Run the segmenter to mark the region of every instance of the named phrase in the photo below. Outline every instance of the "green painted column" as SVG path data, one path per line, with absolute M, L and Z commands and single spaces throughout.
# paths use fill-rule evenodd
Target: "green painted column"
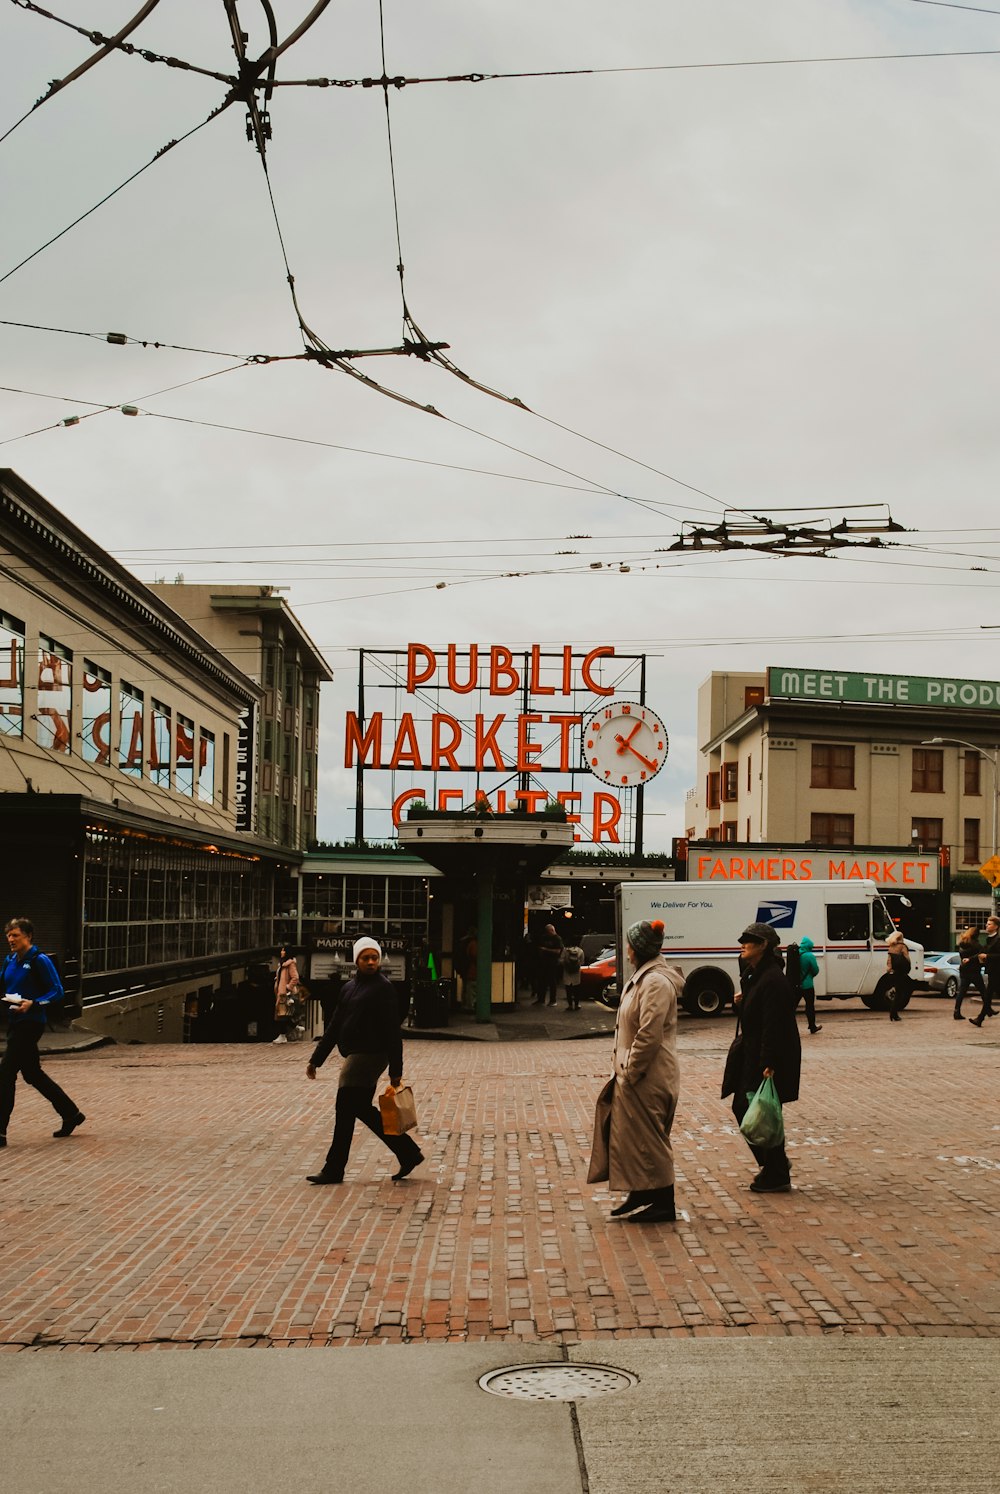
M 477 984 L 475 1013 L 477 1022 L 486 1023 L 491 1020 L 492 994 L 493 895 L 494 891 L 494 880 L 492 871 L 480 871 L 477 875 Z

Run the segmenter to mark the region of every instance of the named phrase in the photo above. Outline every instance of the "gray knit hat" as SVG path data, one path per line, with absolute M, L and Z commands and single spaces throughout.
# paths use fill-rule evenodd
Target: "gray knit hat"
M 626 934 L 627 943 L 634 953 L 638 964 L 644 964 L 661 953 L 665 925 L 659 919 L 651 923 L 644 920 L 635 923 L 628 928 Z
M 762 944 L 771 949 L 777 948 L 781 942 L 777 932 L 771 925 L 759 922 L 755 922 L 748 925 L 738 939 L 738 943 L 752 942 Z

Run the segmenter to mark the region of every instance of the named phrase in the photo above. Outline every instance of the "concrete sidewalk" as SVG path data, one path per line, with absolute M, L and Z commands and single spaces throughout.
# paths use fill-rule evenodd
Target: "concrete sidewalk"
M 4 1484 L 19 1494 L 221 1494 L 317 1494 L 332 1489 L 371 1494 L 389 1489 L 424 1494 L 744 1494 L 749 1488 L 797 1494 L 821 1490 L 857 1494 L 992 1494 L 1000 1484 L 1000 1446 L 994 1399 L 996 1348 L 985 1341 L 820 1339 L 609 1344 L 559 1349 L 502 1345 L 397 1346 L 280 1354 L 260 1349 L 220 1355 L 164 1353 L 134 1356 L 34 1355 L 0 1358 L 0 1394 L 5 1410 Z M 492 1370 L 538 1362 L 569 1366 L 595 1361 L 635 1376 L 632 1387 L 571 1401 L 503 1399 L 480 1390 L 479 1377 Z

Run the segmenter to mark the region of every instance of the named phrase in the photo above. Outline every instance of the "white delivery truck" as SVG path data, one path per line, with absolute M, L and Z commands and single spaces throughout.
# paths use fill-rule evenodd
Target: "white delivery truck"
M 619 885 L 616 897 L 619 989 L 630 968 L 623 962 L 625 930 L 638 920 L 662 920 L 665 927 L 663 955 L 685 973 L 682 1007 L 693 1014 L 716 1015 L 728 1008 L 739 985 L 737 936 L 752 922 L 774 926 L 783 948 L 807 935 L 812 939 L 820 974 L 815 979 L 815 996 L 828 999 L 858 997 L 872 1010 L 886 1010 L 890 980 L 886 968 L 886 938 L 895 928 L 889 906 L 873 881 L 785 881 L 629 883 Z M 907 940 L 913 981 L 923 981 L 923 947 Z M 888 893 L 890 903 L 909 905 L 906 899 Z

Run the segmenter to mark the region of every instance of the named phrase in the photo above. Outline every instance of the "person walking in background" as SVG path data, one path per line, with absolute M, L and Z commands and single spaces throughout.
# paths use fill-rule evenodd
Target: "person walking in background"
M 960 957 L 959 978 L 959 987 L 953 1015 L 955 1020 L 960 1020 L 963 1000 L 970 990 L 974 990 L 981 998 L 984 1011 L 988 1003 L 984 984 L 981 957 L 983 952 L 979 943 L 978 932 L 974 927 L 969 926 L 961 932 L 956 949 Z M 973 1019 L 968 1019 L 976 1025 L 982 1025 Z
M 564 947 L 562 955 L 562 974 L 568 1009 L 580 1011 L 580 997 L 582 980 L 581 971 L 584 959 L 584 951 L 580 946 L 570 944 Z
M 612 1217 L 640 1223 L 673 1222 L 676 1218 L 674 1165 L 670 1135 L 679 1093 L 679 1068 L 676 1049 L 678 999 L 684 982 L 680 972 L 661 958 L 664 924 L 640 921 L 627 928 L 627 955 L 635 970 L 623 988 L 616 1021 L 612 1076 L 598 1097 L 588 1183 L 608 1181 L 613 1189 L 628 1194 L 622 1203 L 611 1211 Z
M 1000 998 L 1000 918 L 994 914 L 987 919 L 985 931 L 986 937 L 985 951 L 981 956 L 986 988 L 986 998 L 984 1016 L 989 1017 L 996 1015 L 996 1006 Z
M 331 1020 L 306 1067 L 307 1079 L 315 1080 L 317 1072 L 336 1045 L 344 1059 L 339 1076 L 332 1141 L 321 1170 L 306 1179 L 315 1185 L 342 1184 L 356 1123 L 359 1119 L 393 1152 L 400 1166 L 393 1180 L 405 1179 L 424 1159 L 422 1151 L 410 1135 L 386 1136 L 378 1109 L 372 1104 L 378 1079 L 388 1066 L 390 1085 L 399 1086 L 403 1070 L 403 1052 L 399 1005 L 393 985 L 380 971 L 382 952 L 376 940 L 362 936 L 352 945 L 357 975 L 346 984 Z
M 563 944 L 554 925 L 550 923 L 546 925 L 541 936 L 537 942 L 537 962 L 534 1005 L 545 1005 L 546 995 L 550 1005 L 555 1006 L 557 1002 L 557 995 L 563 949 Z
M 50 1103 L 63 1123 L 52 1135 L 57 1138 L 69 1137 L 85 1119 L 83 1112 L 41 1068 L 38 1050 L 40 1039 L 46 1027 L 46 1007 L 63 995 L 63 988 L 53 962 L 35 945 L 33 924 L 26 918 L 11 919 L 4 927 L 9 951 L 0 974 L 0 985 L 8 1012 L 8 1028 L 6 1049 L 0 1063 L 0 1147 L 7 1146 L 7 1129 L 14 1105 L 18 1073 Z
M 907 947 L 903 934 L 897 930 L 888 937 L 887 944 L 887 969 L 893 980 L 888 992 L 890 1021 L 901 1021 L 899 1010 L 900 1006 L 905 1008 L 912 990 L 911 964 Z
M 778 955 L 779 935 L 769 924 L 753 923 L 739 936 L 741 975 L 737 1033 L 728 1053 L 723 1077 L 722 1098 L 732 1095 L 732 1109 L 738 1123 L 742 1122 L 752 1097 L 766 1077 L 772 1077 L 782 1106 L 799 1098 L 801 1047 L 795 1014 L 795 995 L 782 969 Z M 787 1192 L 791 1189 L 790 1165 L 784 1146 L 766 1149 L 749 1146 L 761 1168 L 749 1185 L 753 1192 Z
M 284 944 L 278 950 L 278 963 L 274 978 L 274 990 L 275 998 L 274 1017 L 280 1031 L 272 1042 L 279 1044 L 285 1043 L 297 1036 L 295 1011 L 297 1003 L 296 994 L 300 979 L 295 959 Z
M 787 946 L 785 958 L 785 975 L 795 994 L 797 1010 L 800 1001 L 804 998 L 808 1030 L 813 1034 L 821 1030 L 821 1025 L 816 1024 L 814 978 L 820 971 L 813 951 L 814 947 L 812 939 L 805 935 L 799 943 L 792 943 Z
M 994 1015 L 993 998 L 1000 969 L 1000 923 L 994 915 L 987 920 L 986 931 L 986 950 L 980 948 L 977 934 L 975 941 L 975 960 L 978 967 L 979 987 L 982 1003 L 978 1017 L 969 1019 L 973 1026 L 982 1027 L 985 1019 Z

